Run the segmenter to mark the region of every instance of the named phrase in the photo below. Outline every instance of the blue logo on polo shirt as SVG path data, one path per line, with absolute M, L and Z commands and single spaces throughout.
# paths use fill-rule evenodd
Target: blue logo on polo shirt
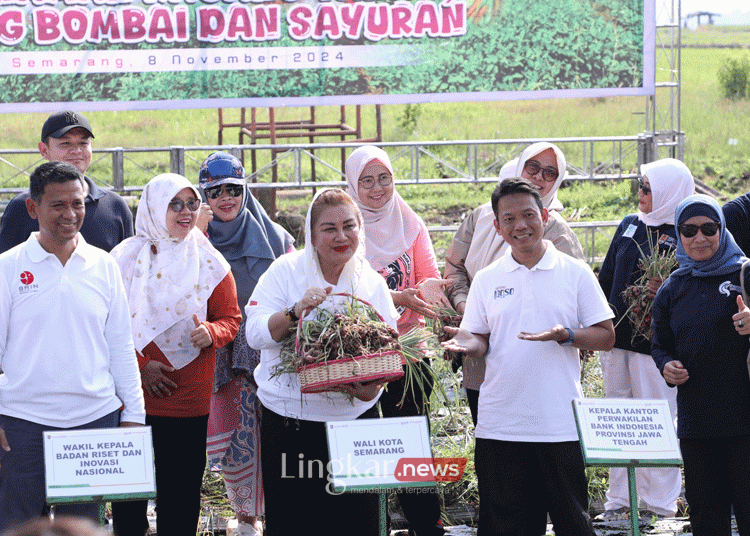
M 505 297 L 513 295 L 514 291 L 514 289 L 513 288 L 509 288 L 502 286 L 504 287 L 497 287 L 494 291 L 494 299 L 501 298 L 505 298 Z

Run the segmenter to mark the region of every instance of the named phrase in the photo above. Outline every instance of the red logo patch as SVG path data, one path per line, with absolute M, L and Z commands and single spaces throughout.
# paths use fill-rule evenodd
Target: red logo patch
M 27 285 L 31 284 L 34 280 L 34 277 L 32 273 L 28 271 L 24 271 L 20 276 L 20 279 L 23 284 Z

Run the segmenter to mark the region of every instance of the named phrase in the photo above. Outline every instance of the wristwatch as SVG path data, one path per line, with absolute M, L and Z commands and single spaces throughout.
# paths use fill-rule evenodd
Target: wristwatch
M 568 337 L 566 340 L 558 341 L 557 341 L 559 345 L 564 346 L 572 346 L 574 342 L 574 334 L 571 328 L 566 328 L 563 329 L 566 329 L 568 333 Z
M 296 314 L 295 309 L 297 303 L 295 303 L 284 311 L 285 316 L 291 321 L 294 322 L 298 322 L 300 317 Z

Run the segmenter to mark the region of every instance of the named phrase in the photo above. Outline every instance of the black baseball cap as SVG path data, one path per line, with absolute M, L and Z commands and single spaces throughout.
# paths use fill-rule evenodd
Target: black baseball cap
M 41 139 L 43 143 L 49 137 L 56 138 L 60 138 L 73 128 L 79 127 L 85 129 L 90 134 L 92 138 L 94 137 L 91 125 L 87 119 L 82 115 L 73 111 L 64 111 L 51 114 L 45 122 L 42 128 Z

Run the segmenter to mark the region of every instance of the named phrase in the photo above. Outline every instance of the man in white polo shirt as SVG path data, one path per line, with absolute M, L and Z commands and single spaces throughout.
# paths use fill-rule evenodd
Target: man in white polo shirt
M 595 536 L 588 512 L 587 482 L 571 401 L 581 397 L 579 349 L 610 350 L 614 342 L 613 315 L 591 269 L 583 262 L 558 252 L 552 243 L 542 239 L 547 213 L 536 189 L 527 179 L 504 180 L 491 195 L 496 229 L 510 246 L 505 255 L 478 273 L 472 283 L 460 329 L 451 341 L 444 343 L 445 348 L 467 352 L 468 358 L 486 360 L 486 375 L 480 391 L 475 453 L 475 460 L 481 506 L 478 532 L 482 536 L 538 535 L 543 532 L 548 511 L 558 536 Z
M 30 176 L 30 198 L 25 202 L 30 216 L 39 221 L 39 230 L 23 243 L 0 255 L 0 365 L 6 380 L 0 387 L 0 529 L 41 516 L 45 508 L 44 469 L 42 435 L 45 430 L 99 428 L 141 425 L 145 420 L 144 402 L 132 337 L 128 306 L 118 266 L 109 254 L 86 243 L 79 233 L 85 214 L 83 174 L 66 162 L 48 162 L 39 166 Z M 56 506 L 57 514 L 79 515 L 98 520 L 98 504 Z

